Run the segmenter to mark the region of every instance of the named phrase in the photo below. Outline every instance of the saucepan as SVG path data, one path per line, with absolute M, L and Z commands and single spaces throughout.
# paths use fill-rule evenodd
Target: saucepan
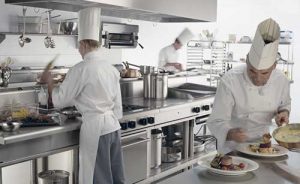
M 300 148 L 300 125 L 299 123 L 295 123 L 293 124 L 289 124 L 285 126 L 280 127 L 274 130 L 272 134 L 274 139 L 278 142 L 278 144 L 286 148 L 291 149 Z

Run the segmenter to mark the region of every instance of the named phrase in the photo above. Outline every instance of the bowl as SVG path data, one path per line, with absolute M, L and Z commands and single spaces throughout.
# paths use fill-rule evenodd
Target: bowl
M 279 127 L 273 131 L 272 135 L 274 139 L 278 142 L 278 144 L 286 148 L 291 149 L 296 148 L 300 148 L 300 125 L 299 123 L 295 123 L 293 124 L 289 124 L 285 126 Z
M 61 22 L 60 25 L 60 32 L 64 33 L 62 34 L 72 35 L 77 34 L 78 30 L 77 25 L 79 24 L 76 22 L 71 21 L 67 21 L 65 22 Z
M 21 122 L 3 122 L 1 123 L 0 124 L 0 125 L 3 131 L 8 132 L 13 132 L 18 130 L 22 124 Z

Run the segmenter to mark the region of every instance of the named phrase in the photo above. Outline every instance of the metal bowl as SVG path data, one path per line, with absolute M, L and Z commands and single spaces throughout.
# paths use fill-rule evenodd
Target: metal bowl
M 0 125 L 3 131 L 9 132 L 13 132 L 18 130 L 22 124 L 21 122 L 3 122 L 1 123 L 0 124 Z
M 286 148 L 291 149 L 296 148 L 300 148 L 300 143 L 299 139 L 300 135 L 300 124 L 298 123 L 294 124 L 289 124 L 285 126 L 281 127 L 278 128 L 273 131 L 272 135 L 274 139 L 278 142 L 278 144 Z M 291 136 L 292 136 L 291 132 L 295 132 L 297 133 L 295 137 L 297 138 L 293 140 L 292 141 Z M 284 140 L 284 136 L 285 138 L 289 137 L 290 140 Z
M 64 34 L 72 35 L 77 34 L 78 31 L 77 24 L 78 26 L 77 22 L 69 21 L 65 21 L 67 22 L 61 22 L 60 25 L 60 32 L 62 32 Z

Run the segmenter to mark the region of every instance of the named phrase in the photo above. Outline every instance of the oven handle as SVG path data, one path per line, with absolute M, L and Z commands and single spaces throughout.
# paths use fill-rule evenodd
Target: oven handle
M 150 138 L 145 138 L 139 137 L 141 138 L 137 138 L 140 140 L 132 143 L 122 145 L 122 148 L 125 148 L 133 146 L 139 144 L 150 141 Z

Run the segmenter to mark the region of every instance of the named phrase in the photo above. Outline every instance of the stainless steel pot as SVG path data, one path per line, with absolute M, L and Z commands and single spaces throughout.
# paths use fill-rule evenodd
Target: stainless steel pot
M 78 33 L 78 23 L 74 21 L 69 21 L 71 20 L 75 20 L 73 19 L 70 19 L 60 22 L 59 27 L 59 32 L 63 34 L 72 35 L 74 35 Z
M 69 172 L 61 170 L 49 170 L 41 172 L 38 175 L 38 183 L 41 184 L 69 184 Z
M 300 140 L 299 142 L 300 136 L 300 124 L 298 123 L 294 123 L 296 124 L 289 124 L 285 126 L 275 129 L 272 134 L 273 138 L 278 142 L 278 144 L 286 148 L 291 149 L 296 148 L 300 148 Z M 293 139 L 294 136 L 294 141 Z
M 156 77 L 155 86 L 156 86 L 155 93 L 155 98 L 158 99 L 165 99 L 167 97 L 168 91 L 168 73 L 158 73 Z

